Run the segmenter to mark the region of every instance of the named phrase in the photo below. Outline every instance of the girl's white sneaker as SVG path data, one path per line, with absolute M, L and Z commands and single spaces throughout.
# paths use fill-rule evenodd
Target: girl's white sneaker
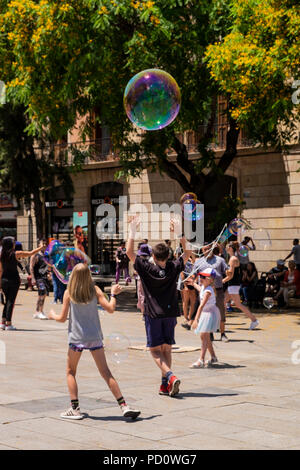
M 0 325 L 0 329 L 5 330 L 6 329 L 6 325 L 2 323 Z
M 12 325 L 8 325 L 10 326 L 6 326 L 5 329 L 7 331 L 15 331 L 16 329 L 17 328 Z
M 259 321 L 257 319 L 256 321 L 252 321 L 250 325 L 249 330 L 253 330 L 259 325 Z
M 60 414 L 60 417 L 64 419 L 80 420 L 84 418 L 83 414 L 81 412 L 79 407 L 74 410 L 73 408 L 69 408 L 68 410 L 63 413 Z

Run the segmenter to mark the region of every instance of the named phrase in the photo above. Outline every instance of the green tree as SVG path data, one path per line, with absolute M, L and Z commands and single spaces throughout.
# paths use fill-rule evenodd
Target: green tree
M 296 100 L 292 100 L 292 95 L 295 91 L 292 87 L 296 80 L 300 78 L 300 5 L 298 0 L 231 0 L 229 4 L 232 21 L 231 31 L 213 45 L 209 46 L 207 50 L 208 65 L 212 76 L 223 92 L 229 94 L 232 105 L 231 115 L 236 119 L 240 126 L 247 128 L 248 132 L 255 140 L 264 144 L 281 146 L 293 142 L 296 136 L 296 131 L 299 126 L 299 118 L 300 108 Z
M 110 127 L 114 146 L 119 149 L 122 171 L 118 174 L 137 176 L 145 168 L 166 173 L 180 184 L 184 191 L 192 191 L 197 193 L 201 201 L 205 203 L 205 192 L 228 167 L 236 154 L 236 145 L 239 131 L 233 118 L 229 117 L 226 151 L 217 163 L 210 145 L 214 139 L 219 87 L 211 77 L 205 61 L 206 47 L 228 31 L 228 10 L 226 0 L 152 0 L 64 0 L 60 1 L 44 0 L 37 2 L 30 0 L 16 0 L 9 2 L 2 0 L 2 14 L 0 18 L 0 27 L 2 34 L 0 65 L 10 98 L 27 106 L 31 123 L 28 129 L 33 134 L 46 126 L 53 136 L 59 137 L 74 125 L 78 116 L 83 116 L 95 107 L 101 110 L 101 122 Z M 123 107 L 123 93 L 129 79 L 140 70 L 157 67 L 170 72 L 180 85 L 183 96 L 181 110 L 175 122 L 167 128 L 154 132 L 137 132 L 126 116 Z M 177 135 L 187 130 L 197 131 L 199 136 L 198 147 L 200 158 L 191 160 L 187 149 Z M 174 153 L 174 158 L 169 157 L 170 148 Z M 89 129 L 86 125 L 83 134 Z
M 37 141 L 24 130 L 28 127 L 29 120 L 25 113 L 25 109 L 23 105 L 14 106 L 8 103 L 0 107 L 0 187 L 7 188 L 10 192 L 19 202 L 22 200 L 27 204 L 31 204 L 31 197 L 33 198 L 34 210 L 36 218 L 37 237 L 41 238 L 45 236 L 45 228 L 44 205 L 45 191 L 53 187 L 58 180 L 64 187 L 66 194 L 71 197 L 74 191 L 72 180 L 70 173 L 74 168 L 68 164 L 65 153 L 63 153 L 59 156 L 54 150 L 54 146 L 48 141 L 42 140 Z

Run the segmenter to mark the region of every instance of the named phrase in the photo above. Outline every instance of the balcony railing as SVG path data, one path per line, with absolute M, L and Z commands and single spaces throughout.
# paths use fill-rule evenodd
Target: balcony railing
M 78 141 L 71 143 L 64 142 L 55 144 L 53 145 L 52 149 L 57 160 L 62 159 L 70 164 L 74 163 L 76 160 L 76 154 L 79 153 L 83 154 L 84 165 L 95 162 L 117 161 L 119 157 L 119 153 L 113 148 L 111 138 L 106 138 L 84 141 Z M 199 142 L 204 135 L 206 128 L 205 126 L 201 126 L 198 131 L 199 132 L 189 131 L 177 135 L 180 141 L 186 145 L 188 152 L 197 154 Z M 214 128 L 214 137 L 209 147 L 215 151 L 225 149 L 226 143 L 227 125 L 216 125 Z M 242 133 L 244 132 L 240 132 L 237 148 L 253 147 L 255 144 Z M 174 154 L 174 150 L 170 148 L 168 152 L 170 155 Z M 43 150 L 37 147 L 36 146 L 35 151 L 41 151 Z M 45 147 L 44 150 L 48 151 Z
M 183 134 L 178 134 L 179 140 L 185 144 L 189 153 L 197 153 L 200 140 L 204 137 L 207 126 L 201 126 L 197 132 L 193 131 L 188 131 Z M 209 148 L 216 151 L 219 150 L 224 150 L 226 147 L 226 137 L 228 129 L 228 124 L 223 124 L 221 125 L 215 125 L 213 128 L 213 134 L 214 136 L 211 143 L 209 144 Z M 237 148 L 247 148 L 255 146 L 255 142 L 247 137 L 243 131 L 240 131 L 237 144 Z M 171 149 L 170 153 L 174 153 Z

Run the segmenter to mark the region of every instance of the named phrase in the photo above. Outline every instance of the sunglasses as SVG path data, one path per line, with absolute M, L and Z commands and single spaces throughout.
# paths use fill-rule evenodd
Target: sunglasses
M 199 277 L 202 279 L 207 279 L 208 277 L 209 276 L 205 276 L 200 274 Z

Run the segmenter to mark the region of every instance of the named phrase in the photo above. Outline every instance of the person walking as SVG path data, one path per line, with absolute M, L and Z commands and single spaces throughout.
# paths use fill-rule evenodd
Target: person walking
M 127 254 L 129 258 L 134 264 L 134 268 L 139 275 L 142 283 L 145 298 L 144 309 L 144 314 L 147 343 L 154 361 L 161 371 L 162 379 L 159 394 L 173 397 L 179 393 L 180 380 L 173 373 L 171 369 L 172 363 L 172 345 L 175 344 L 175 329 L 177 322 L 177 318 L 180 314 L 178 306 L 177 283 L 180 272 L 183 271 L 186 262 L 192 253 L 186 246 L 186 239 L 182 236 L 181 241 L 184 251 L 183 255 L 178 259 L 174 261 L 168 260 L 169 256 L 169 247 L 164 243 L 159 243 L 153 247 L 153 264 L 147 260 L 137 256 L 134 251 L 134 241 L 137 228 L 139 224 L 139 220 L 135 217 L 131 222 L 129 228 L 129 238 L 127 242 Z M 171 231 L 175 229 L 175 224 L 172 220 L 171 225 Z
M 34 255 L 41 249 L 41 245 L 36 249 L 31 251 L 15 250 L 15 242 L 13 237 L 4 237 L 2 243 L 2 249 L 0 259 L 0 289 L 4 296 L 4 307 L 2 315 L 2 321 L 0 325 L 0 329 L 9 331 L 17 329 L 12 324 L 12 318 L 14 306 L 20 285 L 20 277 L 17 269 L 19 260 Z
M 209 334 L 215 332 L 219 328 L 220 320 L 221 319 L 219 310 L 216 304 L 216 299 L 214 287 L 214 279 L 216 278 L 216 274 L 215 270 L 211 268 L 207 268 L 199 273 L 201 286 L 200 295 L 200 304 L 192 326 L 195 331 L 195 335 L 200 333 L 201 341 L 201 354 L 199 359 L 189 367 L 194 369 L 205 368 L 205 356 L 208 349 L 212 359 L 207 364 L 210 368 L 214 364 L 218 362 Z
M 225 332 L 225 326 L 226 320 L 224 298 L 223 278 L 226 276 L 227 265 L 223 257 L 222 257 L 214 253 L 219 253 L 218 246 L 213 248 L 212 244 L 202 246 L 202 252 L 205 256 L 195 261 L 194 269 L 198 268 L 197 272 L 202 271 L 208 268 L 214 269 L 216 275 L 214 280 L 214 284 L 216 292 L 216 304 L 219 310 L 221 316 L 220 327 L 220 340 L 226 342 L 230 341 L 229 340 Z M 195 282 L 190 281 L 195 288 L 200 292 L 200 286 Z M 199 298 L 196 304 L 196 312 L 198 308 L 200 303 Z M 211 339 L 213 339 L 213 332 L 211 335 Z
M 195 305 L 197 298 L 197 293 L 194 286 L 192 282 L 181 282 L 182 289 L 181 290 L 182 302 L 184 321 L 181 326 L 190 331 L 192 323 L 193 322 L 192 317 L 194 311 Z M 184 270 L 180 275 L 181 280 L 184 281 L 192 273 L 194 265 L 192 256 L 186 263 Z M 193 280 L 195 279 L 195 276 L 191 276 L 190 279 Z
M 283 261 L 285 261 L 292 256 L 294 256 L 294 261 L 296 265 L 296 270 L 297 268 L 300 272 L 300 250 L 299 239 L 294 239 L 293 242 L 293 246 L 292 250 L 289 254 Z
M 50 289 L 48 277 L 49 268 L 44 259 L 44 253 L 46 249 L 47 245 L 47 239 L 42 239 L 41 244 L 39 251 L 31 257 L 30 262 L 30 270 L 32 281 L 32 286 L 36 285 L 38 290 L 38 297 L 36 309 L 36 313 L 32 315 L 34 319 L 48 320 L 48 318 L 43 311 L 45 299 L 49 293 Z
M 118 284 L 120 279 L 121 274 L 124 270 L 124 273 L 126 285 L 131 282 L 131 278 L 129 274 L 129 259 L 126 253 L 126 245 L 125 241 L 121 241 L 120 247 L 117 249 L 116 254 L 116 281 L 115 279 L 116 284 Z
M 237 308 L 242 311 L 245 315 L 251 319 L 251 323 L 249 329 L 252 330 L 256 328 L 259 323 L 256 318 L 245 305 L 242 305 L 239 293 L 241 281 L 241 274 L 240 265 L 239 261 L 237 257 L 237 252 L 239 248 L 239 242 L 231 242 L 226 246 L 226 250 L 230 257 L 229 262 L 229 267 L 227 271 L 227 276 L 222 280 L 223 284 L 228 283 L 228 288 L 225 294 L 225 303 L 229 300 L 233 300 L 236 307 Z
M 76 379 L 77 367 L 83 350 L 89 350 L 91 353 L 99 371 L 119 405 L 122 413 L 125 418 L 129 417 L 133 419 L 139 417 L 140 411 L 130 408 L 127 404 L 116 381 L 112 375 L 107 363 L 103 346 L 103 338 L 97 306 L 98 302 L 107 312 L 112 314 L 115 310 L 116 304 L 116 296 L 122 291 L 119 285 L 112 286 L 111 291 L 111 298 L 108 303 L 101 289 L 94 285 L 89 268 L 87 264 L 79 263 L 74 268 L 70 277 L 67 289 L 64 295 L 62 310 L 60 314 L 56 314 L 52 309 L 49 313 L 49 319 L 64 323 L 67 319 L 70 310 L 70 315 L 68 331 L 68 339 L 69 345 L 67 367 L 67 381 L 71 403 L 71 407 L 65 412 L 60 415 L 61 418 L 75 420 L 83 419 L 84 417 L 80 410 L 78 395 L 78 387 Z

